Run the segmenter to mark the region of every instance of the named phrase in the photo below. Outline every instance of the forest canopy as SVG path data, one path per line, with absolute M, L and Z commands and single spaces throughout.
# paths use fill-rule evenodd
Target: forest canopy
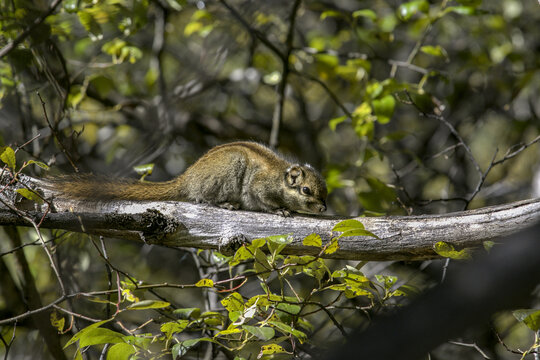
M 259 141 L 298 161 L 310 163 L 322 172 L 328 187 L 328 214 L 344 216 L 410 215 L 448 213 L 536 197 L 540 194 L 539 155 L 540 117 L 540 5 L 535 1 L 504 0 L 325 1 L 47 0 L 0 0 L 0 159 L 5 171 L 18 171 L 38 178 L 61 174 L 88 173 L 157 181 L 173 179 L 213 146 L 237 140 Z M 420 262 L 353 262 L 284 256 L 280 253 L 289 239 L 283 234 L 255 241 L 229 258 L 219 252 L 171 249 L 63 231 L 5 227 L 1 230 L 0 253 L 0 354 L 14 358 L 32 353 L 44 358 L 80 357 L 91 359 L 107 354 L 108 358 L 183 356 L 187 358 L 312 357 L 322 348 L 328 349 L 344 340 L 354 328 L 367 328 L 374 316 L 390 313 L 443 279 L 447 269 L 445 259 Z M 521 358 L 538 357 L 538 295 L 528 309 L 494 314 L 491 321 L 431 351 L 432 359 Z M 67 297 L 38 320 L 3 321 L 54 301 L 59 295 L 58 282 L 65 294 L 91 293 L 90 302 Z M 319 246 L 322 254 L 335 244 L 319 244 L 315 234 L 305 246 Z M 46 322 L 52 332 L 29 321 Z M 246 284 L 233 281 L 236 276 L 245 276 Z M 459 253 L 460 249 L 450 249 L 445 255 Z M 108 341 L 95 342 L 99 334 Z

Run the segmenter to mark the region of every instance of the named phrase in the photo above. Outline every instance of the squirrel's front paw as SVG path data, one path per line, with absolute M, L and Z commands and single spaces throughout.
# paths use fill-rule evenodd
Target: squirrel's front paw
M 289 210 L 285 209 L 278 209 L 273 212 L 276 214 L 285 217 L 291 217 L 291 212 Z
M 225 203 L 218 204 L 219 207 L 224 209 L 231 210 L 238 210 L 240 208 L 239 204 L 235 204 L 227 202 L 223 202 Z

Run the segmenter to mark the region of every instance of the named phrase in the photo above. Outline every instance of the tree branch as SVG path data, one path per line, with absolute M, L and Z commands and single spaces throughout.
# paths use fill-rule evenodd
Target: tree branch
M 226 210 L 210 206 L 179 202 L 134 202 L 122 201 L 95 203 L 91 202 L 69 202 L 58 199 L 53 202 L 56 212 L 48 214 L 43 218 L 41 228 L 56 228 L 122 238 L 170 247 L 191 247 L 226 251 L 227 248 L 237 246 L 238 239 L 252 239 L 282 234 L 291 234 L 293 241 L 283 252 L 287 254 L 317 255 L 320 249 L 303 245 L 301 240 L 313 233 L 320 234 L 324 245 L 340 233 L 330 231 L 334 226 L 346 218 L 338 217 L 297 215 L 287 218 L 265 213 Z M 458 247 L 479 247 L 485 241 L 512 233 L 540 221 L 540 198 L 480 209 L 440 215 L 380 217 L 358 217 L 368 230 L 377 235 L 379 239 L 362 236 L 344 237 L 339 239 L 339 250 L 332 254 L 323 255 L 329 258 L 363 260 L 414 260 L 439 257 L 432 248 L 436 242 L 443 241 Z M 30 226 L 29 222 L 5 208 L 0 208 L 0 225 Z M 34 186 L 45 181 L 22 176 L 19 182 L 29 186 Z M 0 197 L 4 201 L 10 197 L 6 190 Z M 41 217 L 41 213 L 33 213 L 34 218 Z M 19 202 L 17 207 L 22 208 L 25 202 Z M 8 191 L 15 191 L 12 186 Z

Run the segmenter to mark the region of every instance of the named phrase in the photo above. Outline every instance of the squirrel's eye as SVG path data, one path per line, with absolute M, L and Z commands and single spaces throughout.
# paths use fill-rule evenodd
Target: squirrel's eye
M 311 195 L 311 191 L 309 187 L 303 187 L 302 189 L 302 193 L 305 195 Z

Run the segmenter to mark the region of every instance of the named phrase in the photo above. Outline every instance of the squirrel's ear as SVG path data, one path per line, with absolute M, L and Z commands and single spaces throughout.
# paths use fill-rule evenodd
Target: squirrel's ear
M 285 180 L 287 184 L 287 185 L 292 187 L 296 186 L 303 181 L 304 175 L 304 173 L 302 169 L 299 165 L 292 165 L 292 166 L 288 168 L 285 174 Z

